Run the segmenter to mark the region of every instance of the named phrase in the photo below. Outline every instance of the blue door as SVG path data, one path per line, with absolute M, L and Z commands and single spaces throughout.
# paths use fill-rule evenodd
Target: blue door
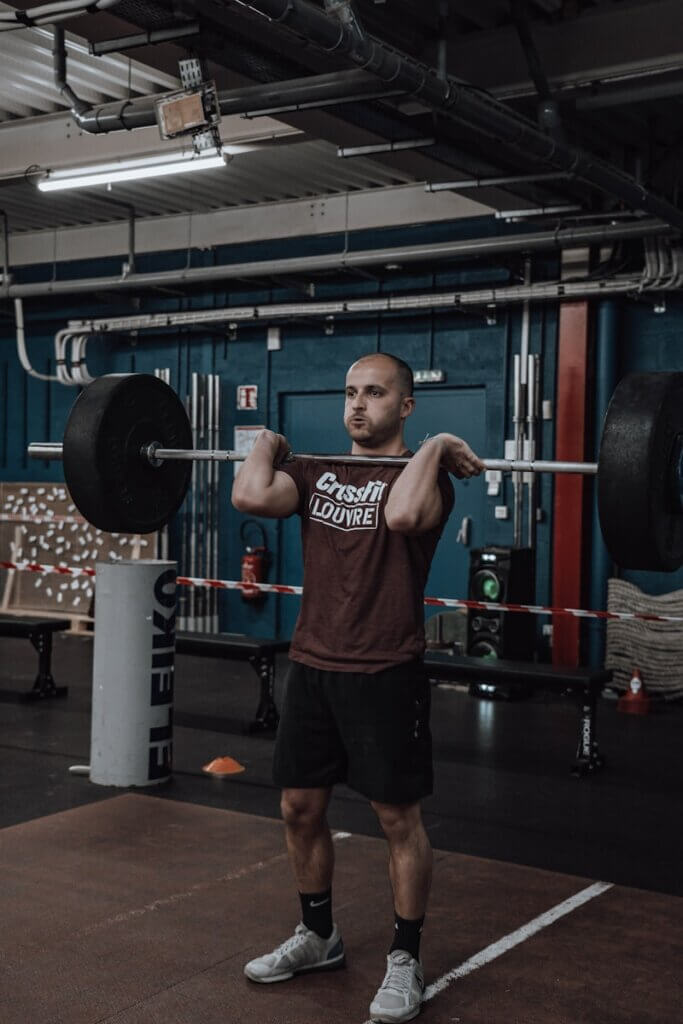
M 415 451 L 425 436 L 447 431 L 463 437 L 479 455 L 485 451 L 486 429 L 485 425 L 486 395 L 484 387 L 474 388 L 442 388 L 416 391 L 416 407 L 406 425 L 406 439 L 409 447 Z M 482 478 L 459 482 L 453 478 L 456 495 L 456 503 L 437 550 L 427 584 L 426 595 L 438 597 L 466 597 L 469 563 L 469 549 L 456 541 L 461 522 L 467 515 L 471 520 L 469 548 L 484 545 L 485 486 Z M 282 396 L 282 430 L 294 451 L 328 453 L 349 451 L 350 442 L 343 425 L 343 393 L 287 394 Z M 294 516 L 281 523 L 280 563 L 278 579 L 285 583 L 300 584 L 302 575 L 299 517 Z M 290 636 L 295 625 L 300 599 L 282 595 L 278 607 L 278 635 Z M 427 617 L 439 610 L 425 608 Z

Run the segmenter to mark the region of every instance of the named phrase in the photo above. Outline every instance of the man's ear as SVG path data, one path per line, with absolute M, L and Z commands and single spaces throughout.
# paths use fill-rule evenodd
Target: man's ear
M 405 396 L 402 398 L 401 419 L 405 419 L 412 413 L 415 407 L 415 400 L 413 396 Z

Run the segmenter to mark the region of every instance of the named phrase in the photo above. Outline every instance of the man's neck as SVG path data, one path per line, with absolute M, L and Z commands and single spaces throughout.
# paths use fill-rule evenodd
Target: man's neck
M 371 446 L 362 445 L 354 441 L 352 444 L 351 454 L 361 456 L 400 456 L 408 449 L 402 435 L 398 436 L 382 444 Z

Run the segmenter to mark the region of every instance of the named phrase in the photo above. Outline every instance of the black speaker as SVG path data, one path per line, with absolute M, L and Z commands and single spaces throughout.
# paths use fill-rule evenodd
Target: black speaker
M 534 571 L 533 554 L 530 548 L 489 547 L 471 551 L 468 594 L 469 599 L 497 603 L 533 604 L 534 600 Z M 468 609 L 467 655 L 495 659 L 532 660 L 535 646 L 535 625 L 533 615 L 526 613 Z

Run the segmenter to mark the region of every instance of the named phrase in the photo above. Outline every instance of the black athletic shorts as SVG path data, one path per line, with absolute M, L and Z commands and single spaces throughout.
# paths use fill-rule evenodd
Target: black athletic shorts
M 432 747 L 429 723 L 430 685 L 423 662 L 415 660 L 371 674 L 319 670 L 291 660 L 285 684 L 282 711 L 275 744 L 273 776 L 275 784 L 282 788 L 329 787 L 343 782 L 372 801 L 397 805 L 413 803 L 433 791 Z

